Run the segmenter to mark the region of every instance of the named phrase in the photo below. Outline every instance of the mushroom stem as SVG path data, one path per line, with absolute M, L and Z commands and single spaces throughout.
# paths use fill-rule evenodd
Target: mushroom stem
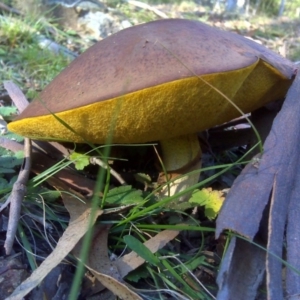
M 164 185 L 159 193 L 159 197 L 162 198 L 168 196 L 172 196 L 179 192 L 183 191 L 187 188 L 197 183 L 199 178 L 199 173 L 183 176 L 183 175 L 197 169 L 200 169 L 201 165 L 201 150 L 197 135 L 198 134 L 193 134 L 160 141 L 162 152 L 162 158 L 164 166 L 167 172 L 166 174 L 163 172 L 159 174 L 158 182 L 162 185 L 172 181 L 170 184 Z M 177 199 L 181 202 L 188 200 L 190 193 Z M 182 175 L 182 177 L 175 180 L 174 179 Z

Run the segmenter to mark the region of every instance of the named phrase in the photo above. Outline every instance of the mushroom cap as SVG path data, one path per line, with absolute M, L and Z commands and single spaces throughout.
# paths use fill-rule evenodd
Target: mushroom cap
M 104 144 L 110 134 L 114 143 L 139 143 L 160 140 L 197 132 L 230 120 L 240 114 L 222 95 L 208 85 L 207 82 L 212 85 L 228 97 L 246 113 L 258 108 L 271 101 L 284 98 L 296 72 L 295 66 L 288 60 L 260 45 L 239 35 L 217 29 L 196 21 L 177 19 L 169 19 L 151 22 L 125 29 L 97 43 L 77 58 L 52 81 L 28 107 L 8 126 L 11 131 L 36 139 L 52 139 L 79 142 L 87 141 Z M 59 119 L 68 124 L 70 128 L 66 127 Z

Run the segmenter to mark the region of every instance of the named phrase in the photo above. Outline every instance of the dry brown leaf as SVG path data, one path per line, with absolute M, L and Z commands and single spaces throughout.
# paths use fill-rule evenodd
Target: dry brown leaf
M 108 226 L 98 225 L 95 230 L 93 241 L 91 247 L 91 251 L 86 266 L 103 285 L 116 295 L 123 299 L 141 299 L 138 295 L 129 289 L 122 281 L 122 280 L 129 272 L 134 270 L 145 262 L 145 260 L 139 256 L 133 251 L 115 262 L 111 262 L 107 254 L 107 239 L 109 227 Z M 171 230 L 164 230 L 143 244 L 153 253 L 164 247 L 167 243 L 175 238 L 179 233 L 179 231 Z M 80 252 L 81 245 L 79 244 L 74 248 L 73 254 L 78 257 Z
M 142 300 L 142 298 L 138 296 L 135 292 L 131 291 L 126 285 L 118 281 L 112 277 L 95 271 L 87 266 L 86 266 L 94 275 L 105 287 L 111 291 L 117 296 L 124 300 Z
M 72 193 L 81 198 L 85 203 L 79 201 L 69 194 L 62 194 L 64 203 L 70 214 L 70 220 L 69 225 L 60 239 L 56 247 L 53 251 L 33 273 L 19 286 L 18 286 L 7 300 L 17 300 L 21 299 L 25 296 L 43 280 L 49 272 L 61 262 L 69 253 L 87 231 L 90 223 L 91 209 L 91 203 L 85 199 L 82 199 L 82 196 L 72 191 Z M 94 218 L 93 222 L 95 222 L 98 216 L 102 214 L 102 210 L 99 210 L 94 213 Z
M 114 266 L 112 261 L 108 258 L 108 251 L 107 242 L 109 230 L 111 226 L 107 225 L 100 224 L 95 226 L 93 234 L 92 242 L 90 246 L 89 255 L 86 264 L 91 268 L 96 271 L 113 277 L 117 280 L 121 280 L 121 278 L 116 267 Z M 76 246 L 72 252 L 74 256 L 78 258 L 80 257 L 80 253 L 82 246 L 82 239 Z
M 99 224 L 95 229 L 91 247 L 87 263 L 85 265 L 103 286 L 110 290 L 114 295 L 116 295 L 122 299 L 138 300 L 142 299 L 136 293 L 132 291 L 123 283 L 118 271 L 114 263 L 109 259 L 108 255 L 107 242 L 108 234 L 110 226 Z M 81 245 L 82 241 L 80 241 L 72 253 L 78 258 L 80 254 Z
M 112 277 L 118 281 L 122 280 L 119 273 L 117 268 L 112 261 L 108 258 L 108 249 L 107 242 L 109 230 L 111 226 L 107 225 L 100 224 L 95 226 L 92 240 L 89 253 L 86 264 L 90 269 L 92 273 L 98 272 Z M 75 247 L 72 252 L 73 255 L 78 258 L 80 257 L 80 253 L 82 246 L 83 238 Z M 93 289 L 93 293 L 98 293 L 104 289 L 104 285 L 96 285 Z

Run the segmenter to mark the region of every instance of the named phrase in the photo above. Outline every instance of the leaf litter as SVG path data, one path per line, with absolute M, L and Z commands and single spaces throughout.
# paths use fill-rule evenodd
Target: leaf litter
M 19 286 L 14 291 L 7 299 L 10 300 L 23 298 L 25 296 L 33 289 L 42 282 L 46 275 L 64 259 L 76 245 L 82 236 L 86 233 L 89 228 L 91 211 L 91 203 L 85 199 L 78 193 L 77 197 L 81 198 L 83 202 L 78 201 L 68 194 L 61 195 L 65 206 L 70 214 L 70 221 L 68 226 L 58 242 L 56 247 L 53 251 L 30 276 Z M 99 209 L 95 214 L 92 223 L 94 224 L 96 220 L 103 212 Z M 73 190 L 72 193 L 76 193 Z

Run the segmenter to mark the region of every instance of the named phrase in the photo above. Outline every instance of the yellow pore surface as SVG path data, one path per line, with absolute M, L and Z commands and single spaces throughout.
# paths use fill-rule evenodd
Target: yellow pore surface
M 220 124 L 240 115 L 230 102 L 208 84 L 210 84 L 225 95 L 246 113 L 252 111 L 270 101 L 279 99 L 284 97 L 291 82 L 285 78 L 274 68 L 260 59 L 255 63 L 245 68 L 228 72 L 205 75 L 199 77 L 195 76 L 170 82 L 147 88 L 112 99 L 97 102 L 93 104 L 62 112 L 56 114 L 57 119 L 51 114 L 44 116 L 23 119 L 13 122 L 8 125 L 9 130 L 30 138 L 48 140 L 58 140 L 78 142 L 88 142 L 103 144 L 111 137 L 111 143 L 139 143 L 166 139 L 197 132 Z M 71 127 L 73 131 L 62 124 L 58 119 L 62 120 Z M 57 95 L 57 101 L 65 101 L 60 99 L 58 90 Z

